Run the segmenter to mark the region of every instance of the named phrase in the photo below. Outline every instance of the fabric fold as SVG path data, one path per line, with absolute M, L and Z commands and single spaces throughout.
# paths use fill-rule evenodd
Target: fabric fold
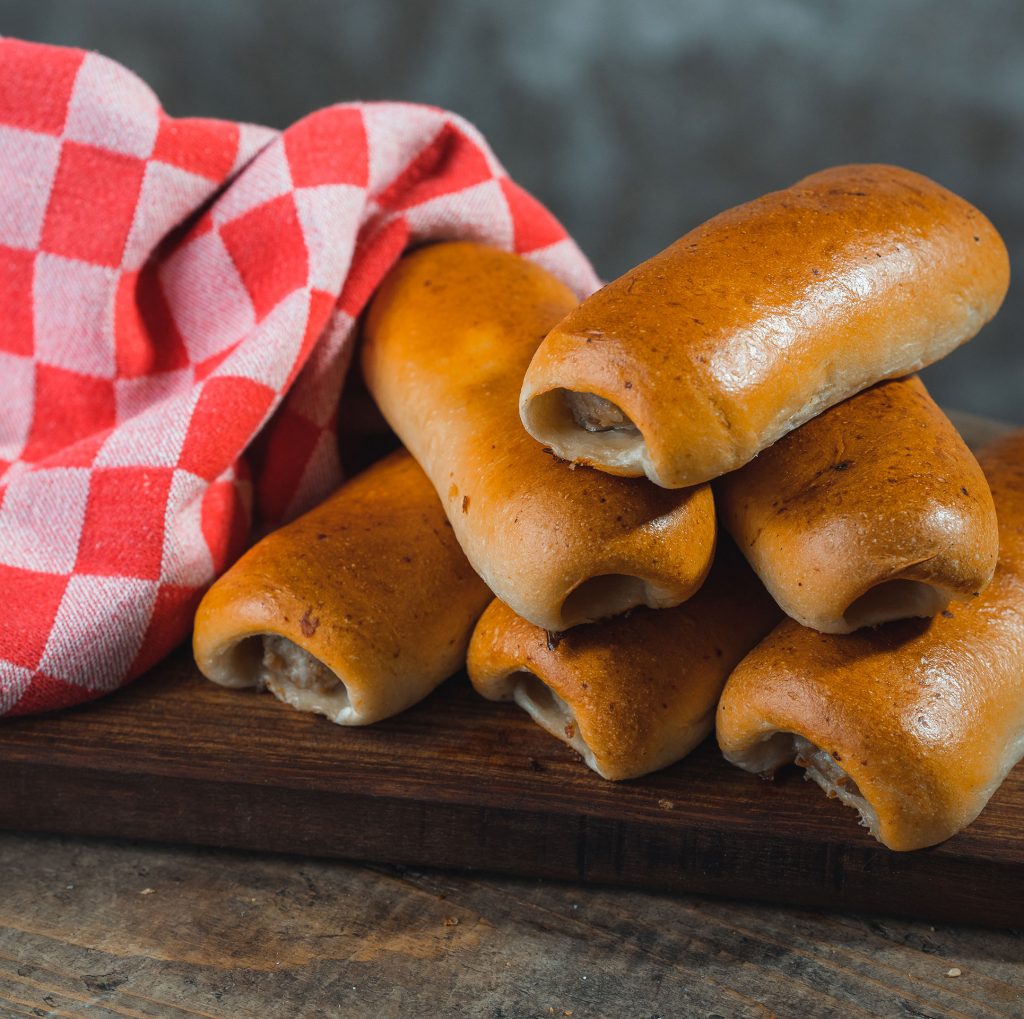
M 167 116 L 153 92 L 131 72 L 98 54 L 5 39 L 0 41 L 0 280 L 8 321 L 0 339 L 0 596 L 14 607 L 0 635 L 0 714 L 60 708 L 107 692 L 145 670 L 187 635 L 195 605 L 207 585 L 242 550 L 250 532 L 249 492 L 258 524 L 288 521 L 326 495 L 341 480 L 336 433 L 339 392 L 351 358 L 354 322 L 376 286 L 409 244 L 466 237 L 523 254 L 554 272 L 582 296 L 598 285 L 590 266 L 553 217 L 510 179 L 473 126 L 447 111 L 401 103 L 349 103 L 317 111 L 280 133 L 252 125 Z M 245 452 L 259 433 L 251 475 Z

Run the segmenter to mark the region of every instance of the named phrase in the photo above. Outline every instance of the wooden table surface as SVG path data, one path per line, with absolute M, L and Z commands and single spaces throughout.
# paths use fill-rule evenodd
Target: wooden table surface
M 404 1017 L 482 1016 L 491 1019 L 623 1017 L 843 1017 L 1024 1017 L 1024 933 L 927 924 L 533 880 L 496 879 L 291 857 L 6 833 L 0 835 L 0 1016 L 159 1017 Z

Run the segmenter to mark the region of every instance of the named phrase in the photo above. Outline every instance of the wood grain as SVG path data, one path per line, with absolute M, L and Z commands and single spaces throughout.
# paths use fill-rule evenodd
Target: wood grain
M 515 1019 L 656 1017 L 865 1019 L 874 1016 L 974 1019 L 1008 1019 L 1024 1015 L 1024 934 L 863 917 L 819 915 L 791 909 L 535 880 L 497 879 L 311 859 L 10 834 L 0 838 L 0 1016 L 158 1019 L 335 1016 Z
M 7 721 L 0 728 L 0 827 L 100 836 L 118 836 L 617 884 L 1001 926 L 1024 925 L 1024 767 L 1014 771 L 975 825 L 941 846 L 909 854 L 891 854 L 858 827 L 854 815 L 792 771 L 769 784 L 727 765 L 711 743 L 670 769 L 640 780 L 612 785 L 594 775 L 565 747 L 540 730 L 515 706 L 486 703 L 472 692 L 464 676 L 452 679 L 424 703 L 392 720 L 366 729 L 345 729 L 289 709 L 268 695 L 222 689 L 201 679 L 184 648 L 151 674 L 108 698 L 64 713 Z

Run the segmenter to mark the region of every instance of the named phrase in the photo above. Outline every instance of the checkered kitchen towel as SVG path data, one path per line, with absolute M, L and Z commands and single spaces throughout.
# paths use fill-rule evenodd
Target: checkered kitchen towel
M 261 521 L 285 520 L 323 497 L 340 479 L 335 430 L 340 385 L 352 353 L 353 321 L 386 271 L 411 243 L 452 238 L 474 239 L 526 254 L 584 294 L 598 284 L 588 263 L 548 212 L 509 179 L 474 127 L 443 110 L 397 103 L 346 103 L 313 113 L 281 133 L 253 125 L 166 116 L 150 88 L 120 65 L 93 53 L 0 39 L 0 714 L 22 714 L 73 705 L 112 690 L 151 666 L 186 636 L 201 591 L 246 544 L 252 503 Z

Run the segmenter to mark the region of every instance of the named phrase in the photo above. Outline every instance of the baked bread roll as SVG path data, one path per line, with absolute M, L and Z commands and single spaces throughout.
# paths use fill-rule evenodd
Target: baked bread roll
M 703 588 L 688 602 L 668 610 L 641 609 L 602 623 L 579 627 L 554 640 L 496 599 L 482 615 L 471 640 L 467 666 L 474 688 L 489 700 L 514 700 L 542 727 L 577 751 L 591 769 L 610 780 L 634 778 L 667 766 L 685 756 L 711 732 L 718 696 L 731 669 L 782 615 L 730 542 L 726 541 Z
M 716 527 L 710 488 L 668 493 L 643 481 L 616 478 L 561 463 L 523 431 L 517 404 L 522 376 L 541 337 L 576 304 L 572 293 L 545 270 L 517 256 L 471 243 L 447 243 L 421 249 L 402 259 L 375 296 L 364 327 L 363 368 L 367 384 L 388 421 L 433 482 L 465 554 L 496 596 L 530 622 L 555 632 L 644 604 L 659 608 L 678 604 L 692 595 L 704 579 L 713 557 Z
M 727 682 L 717 714 L 718 740 L 727 759 L 748 770 L 768 774 L 794 759 L 829 794 L 856 808 L 872 834 L 892 850 L 910 850 L 941 842 L 969 824 L 981 811 L 1013 765 L 1024 755 L 1024 430 L 988 445 L 979 458 L 992 489 L 999 518 L 1000 560 L 993 581 L 981 595 L 928 621 L 904 621 L 846 636 L 824 635 L 785 620 L 742 662 Z
M 851 165 L 819 172 L 788 188 L 724 212 L 588 298 L 551 331 L 534 356 L 523 385 L 520 410 L 527 430 L 562 457 L 620 475 L 642 476 L 669 488 L 696 485 L 739 467 L 794 428 L 878 380 L 905 375 L 941 358 L 974 335 L 995 314 L 1007 290 L 1009 271 L 1006 248 L 995 229 L 976 208 L 923 176 L 893 166 Z
M 953 599 L 972 598 L 990 582 L 998 554 L 997 521 L 989 487 L 975 458 L 917 377 L 881 383 L 831 408 L 781 439 L 745 466 L 718 479 L 714 491 L 722 522 L 785 613 L 806 627 L 829 633 L 843 633 L 897 619 L 935 615 Z
M 364 725 L 394 715 L 422 699 L 462 665 L 472 626 L 492 596 L 461 553 L 431 485 L 410 455 L 400 450 L 348 482 L 319 506 L 257 543 L 208 590 L 197 611 L 193 642 L 196 663 L 206 677 L 228 687 L 264 686 L 294 708 L 321 714 L 342 725 Z

